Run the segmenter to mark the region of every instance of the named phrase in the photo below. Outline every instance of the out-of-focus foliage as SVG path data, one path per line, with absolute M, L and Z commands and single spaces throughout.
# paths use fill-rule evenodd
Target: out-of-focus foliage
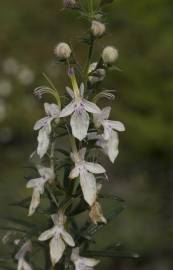
M 110 233 L 114 234 L 115 241 L 122 241 L 132 249 L 146 255 L 146 259 L 140 261 L 136 268 L 132 261 L 124 263 L 127 269 L 143 269 L 143 264 L 147 264 L 147 269 L 158 270 L 157 263 L 165 270 L 172 270 L 172 229 L 173 223 L 172 214 L 172 191 L 173 185 L 171 181 L 172 173 L 171 167 L 173 148 L 173 78 L 172 74 L 173 60 L 173 37 L 172 33 L 173 25 L 173 6 L 171 0 L 142 0 L 138 1 L 118 0 L 110 6 L 105 6 L 105 12 L 109 12 L 107 24 L 108 34 L 101 44 L 98 40 L 96 52 L 100 53 L 108 41 L 119 49 L 120 56 L 117 65 L 122 71 L 112 71 L 104 85 L 109 85 L 109 89 L 117 89 L 117 100 L 114 104 L 114 117 L 125 123 L 127 130 L 121 137 L 120 154 L 118 161 L 112 169 L 112 173 L 110 177 L 115 183 L 114 191 L 126 200 L 128 208 L 117 221 L 111 225 L 108 233 L 99 241 L 106 244 L 107 239 L 112 237 Z M 72 43 L 80 62 L 84 57 L 85 43 L 82 51 L 79 42 L 86 30 L 86 21 L 81 22 L 72 11 L 63 11 L 61 0 L 39 0 L 35 1 L 7 0 L 0 3 L 0 107 L 1 180 L 0 212 L 4 215 L 8 209 L 12 214 L 13 210 L 6 205 L 27 194 L 23 177 L 26 171 L 22 166 L 27 165 L 27 156 L 33 151 L 36 144 L 32 129 L 34 122 L 41 115 L 40 104 L 32 94 L 33 89 L 44 82 L 42 72 L 47 72 L 58 88 L 63 94 L 64 86 L 68 84 L 65 74 L 65 67 L 54 62 L 53 49 L 57 42 L 64 41 Z M 8 59 L 15 59 L 18 66 L 16 73 L 10 74 L 7 70 Z M 27 78 L 26 69 L 30 71 L 30 80 L 26 85 L 21 78 Z M 117 269 L 121 269 L 121 262 L 117 261 Z M 7 90 L 3 93 L 5 86 Z M 13 215 L 21 214 L 17 212 Z

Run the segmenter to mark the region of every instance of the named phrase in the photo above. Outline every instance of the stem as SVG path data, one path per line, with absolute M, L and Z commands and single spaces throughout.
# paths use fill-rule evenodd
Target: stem
M 55 166 L 54 161 L 54 160 L 55 146 L 56 142 L 54 139 L 51 146 L 50 157 L 51 168 L 54 170 L 54 164 Z
M 92 19 L 93 15 L 93 0 L 87 0 L 88 10 L 88 15 L 89 19 Z
M 53 203 L 57 206 L 58 209 L 59 207 L 59 205 L 54 195 L 50 190 L 48 184 L 46 188 L 51 198 Z
M 91 20 L 93 16 L 93 0 L 89 0 L 90 8 Z
M 87 62 L 85 66 L 84 73 L 84 81 L 85 89 L 87 88 L 88 74 L 89 67 L 90 65 L 93 52 L 94 46 L 94 39 L 92 35 L 91 36 L 91 42 L 89 46 L 88 57 Z

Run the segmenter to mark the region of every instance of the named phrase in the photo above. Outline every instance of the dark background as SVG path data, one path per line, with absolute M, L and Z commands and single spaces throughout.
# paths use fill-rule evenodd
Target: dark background
M 142 0 L 138 1 L 118 0 L 114 4 L 103 10 L 108 13 L 107 24 L 108 31 L 106 36 L 97 42 L 96 55 L 101 52 L 105 45 L 113 45 L 118 48 L 120 55 L 117 65 L 123 71 L 110 73 L 103 85 L 109 89 L 117 89 L 117 95 L 113 107 L 112 118 L 124 122 L 126 126 L 126 132 L 120 135 L 120 154 L 114 165 L 107 164 L 111 181 L 105 188 L 109 191 L 114 192 L 124 199 L 127 207 L 115 221 L 108 225 L 107 230 L 100 232 L 97 237 L 98 245 L 105 246 L 111 243 L 121 243 L 124 249 L 141 256 L 138 260 L 127 258 L 104 260 L 98 269 L 137 270 L 173 270 L 173 201 L 172 197 L 173 185 L 172 181 L 173 171 L 172 167 L 173 149 L 173 75 L 173 4 L 171 0 Z M 32 94 L 34 88 L 45 83 L 41 72 L 47 72 L 58 88 L 63 93 L 67 80 L 64 66 L 58 65 L 54 62 L 53 48 L 60 41 L 70 42 L 78 54 L 80 47 L 79 59 L 83 59 L 85 55 L 86 45 L 80 43 L 80 38 L 87 28 L 87 24 L 71 11 L 63 11 L 61 1 L 55 0 L 39 0 L 35 1 L 8 0 L 0 2 L 0 155 L 1 159 L 0 164 L 0 213 L 1 217 L 8 215 L 15 216 L 19 213 L 7 205 L 28 195 L 31 191 L 26 191 L 24 177 L 29 156 L 34 150 L 36 146 L 36 135 L 32 129 L 34 123 L 43 113 L 42 106 Z M 13 66 L 13 74 L 8 70 Z M 3 254 L 5 249 L 3 245 L 1 249 Z

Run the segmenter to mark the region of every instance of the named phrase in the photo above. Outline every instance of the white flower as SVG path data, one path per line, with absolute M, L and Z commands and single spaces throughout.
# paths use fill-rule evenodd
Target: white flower
M 107 64 L 112 64 L 116 61 L 118 57 L 118 53 L 117 49 L 111 46 L 107 46 L 106 49 L 105 47 L 102 53 L 102 58 L 104 63 Z
M 35 179 L 31 179 L 30 182 L 29 180 L 26 186 L 28 188 L 33 188 L 33 191 L 32 198 L 29 210 L 29 216 L 33 215 L 33 214 L 37 208 L 40 202 L 40 195 L 44 193 L 44 189 L 45 183 L 49 181 L 50 183 L 54 180 L 55 176 L 53 169 L 45 167 L 38 167 L 38 171 L 40 175 L 40 177 Z
M 92 258 L 88 258 L 82 257 L 79 255 L 79 248 L 77 247 L 78 248 L 74 248 L 71 255 L 71 260 L 74 264 L 75 266 L 75 270 L 92 270 L 94 266 L 95 267 L 99 262 L 100 261 Z
M 91 29 L 91 33 L 92 33 L 94 37 L 101 37 L 104 33 L 106 29 L 106 28 L 104 24 L 98 21 L 94 20 L 92 22 Z
M 86 137 L 89 125 L 89 116 L 87 112 L 94 113 L 100 113 L 100 110 L 97 105 L 83 98 L 84 90 L 84 84 L 81 84 L 80 88 L 80 92 L 78 88 L 74 93 L 70 88 L 66 88 L 68 93 L 71 97 L 73 99 L 71 103 L 70 103 L 61 111 L 60 116 L 60 117 L 64 117 L 68 116 L 72 114 L 70 124 L 71 124 L 72 132 L 73 136 L 80 140 L 80 141 L 84 139 Z
M 96 145 L 102 148 L 104 153 L 109 156 L 108 157 L 113 164 L 115 160 L 119 153 L 118 147 L 119 143 L 118 133 L 116 131 L 113 131 L 112 130 L 111 135 L 108 140 L 105 140 L 102 135 L 97 137 L 98 141 L 97 139 Z
M 71 49 L 69 45 L 66 43 L 62 42 L 60 43 L 55 47 L 54 52 L 56 56 L 57 56 L 59 60 L 64 60 L 69 58 L 71 54 Z
M 84 160 L 85 155 L 86 151 L 86 148 L 82 148 L 78 153 L 74 153 L 71 155 L 73 160 L 75 164 L 75 166 L 72 170 L 69 176 L 70 179 L 73 179 L 79 176 L 80 176 L 80 183 L 81 187 L 84 197 L 85 201 L 91 206 L 95 202 L 97 194 L 97 190 L 96 181 L 94 174 L 98 174 L 105 173 L 105 170 L 100 164 L 96 163 L 88 162 Z
M 26 242 L 21 248 L 15 256 L 15 259 L 18 260 L 18 266 L 17 270 L 32 270 L 32 268 L 25 259 L 25 256 L 27 253 L 32 251 L 32 244 L 30 240 Z
M 49 147 L 49 139 L 51 131 L 51 123 L 55 118 L 58 122 L 60 112 L 59 107 L 55 104 L 44 103 L 45 113 L 46 111 L 47 116 L 37 121 L 35 125 L 34 126 L 34 130 L 39 130 L 38 139 L 37 137 L 38 143 L 37 152 L 41 159 L 44 156 L 47 151 Z
M 54 226 L 50 229 L 42 233 L 39 238 L 39 241 L 45 241 L 49 239 L 51 239 L 49 244 L 50 248 L 50 255 L 53 266 L 54 265 L 60 260 L 63 255 L 65 248 L 65 244 L 70 245 L 68 246 L 74 247 L 75 245 L 74 241 L 70 234 L 64 229 L 64 225 L 66 221 L 66 218 L 61 212 L 57 214 L 51 216 L 54 223 Z
M 99 128 L 101 126 L 103 126 L 104 130 L 103 138 L 106 140 L 109 140 L 110 136 L 111 138 L 112 130 L 115 130 L 121 132 L 125 130 L 124 124 L 118 121 L 114 121 L 108 120 L 109 114 L 110 116 L 111 107 L 105 107 L 101 112 L 100 114 L 94 114 L 94 120 L 93 120 L 96 127 Z
M 88 77 L 91 84 L 94 84 L 101 81 L 105 78 L 106 73 L 105 69 L 101 68 L 98 68 L 97 70 L 97 64 L 99 63 L 95 62 L 93 63 L 89 66 L 89 70 L 88 71 L 89 77 Z

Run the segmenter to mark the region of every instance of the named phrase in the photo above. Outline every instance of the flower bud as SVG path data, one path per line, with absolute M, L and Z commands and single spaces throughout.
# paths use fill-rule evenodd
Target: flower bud
M 107 64 L 113 64 L 115 62 L 118 57 L 118 52 L 116 48 L 111 46 L 107 46 L 103 51 L 102 54 L 102 58 L 104 63 Z
M 100 203 L 96 201 L 91 207 L 91 209 L 89 213 L 89 215 L 94 224 L 97 224 L 99 222 L 103 223 L 107 223 L 107 221 L 105 217 L 103 215 L 102 209 L 100 204 L 98 204 Z
M 89 72 L 89 80 L 91 84 L 94 84 L 103 80 L 104 80 L 106 73 L 105 69 L 99 68 L 97 70 L 97 62 L 92 63 L 89 67 L 88 74 Z
M 63 0 L 63 4 L 65 8 L 74 8 L 76 5 L 76 1 L 74 0 Z
M 56 46 L 54 51 L 56 56 L 57 56 L 59 60 L 65 60 L 69 58 L 71 54 L 71 49 L 69 45 L 66 43 L 62 42 L 60 43 Z
M 91 33 L 92 33 L 94 37 L 101 37 L 104 33 L 106 29 L 106 28 L 104 24 L 98 21 L 94 20 L 92 22 L 91 29 Z

